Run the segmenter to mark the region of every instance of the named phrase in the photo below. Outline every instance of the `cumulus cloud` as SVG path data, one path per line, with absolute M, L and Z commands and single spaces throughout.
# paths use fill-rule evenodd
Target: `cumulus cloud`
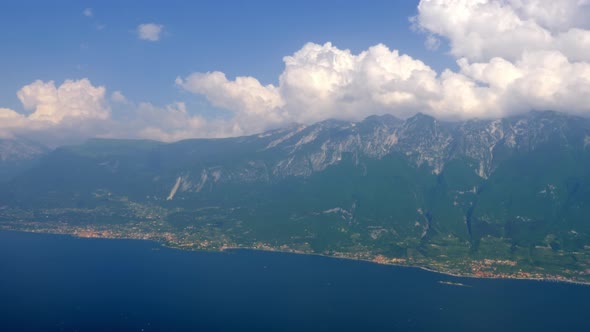
M 136 114 L 132 123 L 134 130 L 134 136 L 140 138 L 153 139 L 163 141 L 175 141 L 183 139 L 198 137 L 207 137 L 214 138 L 243 135 L 244 131 L 234 120 L 214 119 L 208 119 L 199 115 L 191 114 L 187 109 L 185 103 L 179 102 L 174 103 L 161 107 L 156 106 L 150 103 L 142 102 L 135 109 Z
M 548 109 L 590 116 L 590 105 L 587 101 L 590 84 L 590 32 L 587 28 L 590 2 L 578 0 L 422 0 L 418 7 L 418 15 L 412 19 L 415 28 L 426 33 L 425 46 L 430 49 L 437 49 L 442 41 L 448 42 L 451 54 L 456 57 L 459 70 L 447 69 L 438 73 L 421 61 L 380 44 L 356 54 L 328 43 L 322 45 L 310 43 L 292 55 L 284 58 L 285 68 L 276 85 L 263 86 L 255 77 L 238 77 L 229 81 L 222 72 L 192 73 L 184 79 L 177 79 L 177 84 L 188 91 L 206 96 L 213 105 L 231 110 L 244 128 L 267 126 L 290 122 L 311 122 L 329 118 L 358 120 L 375 113 L 389 113 L 403 117 L 419 112 L 428 113 L 444 119 L 493 118 L 536 109 Z
M 493 118 L 534 110 L 552 110 L 590 116 L 590 20 L 590 0 L 422 0 L 418 7 L 418 15 L 412 19 L 414 28 L 423 33 L 426 47 L 435 50 L 443 43 L 448 43 L 450 54 L 456 58 L 457 69 L 438 72 L 423 62 L 380 43 L 356 54 L 327 42 L 323 44 L 309 43 L 283 59 L 284 67 L 275 84 L 262 84 L 257 78 L 249 76 L 228 77 L 220 71 L 190 73 L 175 80 L 180 89 L 206 97 L 211 105 L 226 110 L 217 116 L 203 116 L 180 101 L 162 106 L 128 100 L 121 91 L 114 91 L 106 98 L 106 88 L 94 86 L 86 79 L 74 81 L 69 80 L 58 86 L 51 82 L 36 81 L 22 88 L 17 94 L 28 115 L 8 109 L 0 109 L 0 135 L 9 135 L 25 128 L 39 132 L 58 128 L 60 133 L 76 132 L 91 136 L 148 138 L 169 141 L 193 137 L 222 137 L 250 134 L 296 122 L 309 123 L 330 118 L 358 120 L 373 114 L 391 114 L 405 118 L 420 111 L 444 119 Z M 151 23 L 138 26 L 139 38 L 157 41 L 163 26 Z M 124 107 L 125 111 L 111 118 L 111 106 L 115 109 Z
M 85 128 L 89 125 L 109 120 L 111 110 L 105 98 L 105 87 L 95 86 L 87 79 L 67 80 L 57 87 L 53 81 L 45 82 L 38 80 L 23 87 L 16 93 L 25 110 L 31 113 L 24 114 L 5 108 L 0 108 L 0 132 L 4 136 L 11 136 L 24 133 L 29 134 L 33 132 L 55 133 L 61 131 L 82 134 Z M 88 133 L 95 134 L 99 132 L 94 130 Z
M 421 99 L 436 94 L 438 89 L 435 72 L 421 61 L 413 59 L 381 44 L 356 55 L 347 50 L 342 50 L 329 43 L 322 45 L 309 43 L 292 55 L 284 58 L 285 68 L 279 79 L 279 85 L 263 85 L 254 77 L 239 77 L 229 81 L 222 72 L 194 73 L 183 79 L 178 77 L 175 83 L 188 91 L 206 96 L 213 105 L 233 111 L 235 121 L 247 132 L 266 127 L 295 122 L 312 122 L 330 118 L 356 119 L 375 113 L 385 113 L 390 107 L 399 107 L 405 115 L 410 115 L 425 106 Z
M 25 109 L 34 111 L 27 118 L 31 120 L 59 123 L 66 119 L 105 119 L 109 117 L 110 110 L 104 100 L 105 88 L 93 86 L 88 79 L 82 79 L 77 81 L 67 80 L 57 88 L 53 81 L 45 82 L 38 80 L 20 89 L 17 93 L 19 99 Z
M 117 90 L 118 91 L 114 91 L 111 95 L 111 100 L 116 103 L 124 104 L 128 103 L 128 101 L 126 97 L 124 96 L 122 92 Z
M 138 25 L 137 30 L 138 37 L 142 40 L 152 41 L 153 42 L 158 41 L 160 40 L 160 36 L 164 27 L 163 25 L 152 23 L 145 23 L 147 24 L 142 24 Z
M 422 0 L 418 7 L 418 16 L 414 19 L 420 28 L 447 39 L 450 43 L 452 55 L 463 57 L 476 61 L 487 61 L 497 56 L 511 61 L 519 60 L 524 52 L 554 50 L 560 52 L 573 61 L 590 61 L 590 52 L 579 52 L 590 47 L 590 30 L 584 30 L 584 25 L 588 24 L 587 18 L 590 14 L 590 2 L 575 0 L 459 0 Z
M 58 86 L 52 81 L 46 82 L 38 80 L 22 87 L 17 93 L 18 97 L 27 113 L 23 113 L 7 108 L 0 108 L 0 138 L 10 138 L 25 136 L 52 146 L 79 142 L 89 137 L 118 138 L 141 138 L 171 141 L 196 137 L 222 137 L 242 135 L 246 132 L 235 119 L 207 119 L 197 114 L 190 113 L 183 102 L 176 102 L 163 106 L 159 106 L 146 102 L 135 103 L 127 99 L 121 91 L 114 91 L 107 98 L 106 87 L 94 86 L 87 78 L 77 80 L 67 80 Z M 112 108 L 119 109 L 120 113 L 113 117 Z
M 313 122 L 329 117 L 349 119 L 358 119 L 370 114 L 387 112 L 388 108 L 397 107 L 407 115 L 415 112 L 422 107 L 421 99 L 437 92 L 436 73 L 423 62 L 402 54 L 381 44 L 371 47 L 367 50 L 356 55 L 347 50 L 342 50 L 329 43 L 322 45 L 309 43 L 292 55 L 284 58 L 285 68 L 279 79 L 281 93 L 284 97 L 291 121 Z
M 486 118 L 497 117 L 535 109 L 546 109 L 583 114 L 590 112 L 590 105 L 585 101 L 590 87 L 590 65 L 583 62 L 573 62 L 558 51 L 542 51 L 526 52 L 516 61 L 512 62 L 500 57 L 495 57 L 486 62 L 472 62 L 465 58 L 458 59 L 459 71 L 446 70 L 439 74 L 422 62 L 381 45 L 374 46 L 363 52 L 356 54 L 338 48 L 329 43 L 322 45 L 310 43 L 292 55 L 284 58 L 285 68 L 279 79 L 279 85 L 262 85 L 254 77 L 239 77 L 234 80 L 228 80 L 223 73 L 194 73 L 183 79 L 177 79 L 177 83 L 186 90 L 206 96 L 213 105 L 231 110 L 246 130 L 272 126 L 278 123 L 301 122 L 308 123 L 329 118 L 357 120 L 372 114 L 390 113 L 404 118 L 417 112 L 423 112 L 447 119 Z
M 458 58 L 459 72 L 455 73 L 446 72 L 441 75 L 441 83 L 444 87 L 450 79 L 464 82 L 455 87 L 465 93 L 462 104 L 463 116 L 496 116 L 536 109 L 549 109 L 590 116 L 590 107 L 585 100 L 590 87 L 590 36 L 588 17 L 590 13 L 590 2 L 583 0 L 476 0 L 422 0 L 418 7 L 418 15 L 414 20 L 422 30 L 448 41 L 453 55 Z M 459 105 L 453 105 L 453 99 L 445 98 L 452 103 L 444 101 L 438 104 L 439 111 L 453 112 Z M 469 100 L 482 111 L 470 110 Z M 444 90 L 444 98 L 448 96 Z
M 21 127 L 25 126 L 26 119 L 23 115 L 16 112 L 10 109 L 4 108 L 0 108 L 0 138 L 12 138 L 14 135 L 14 130 Z
M 282 109 L 284 102 L 277 88 L 272 85 L 263 86 L 258 80 L 252 77 L 239 77 L 231 81 L 226 78 L 225 74 L 218 72 L 210 72 L 208 73 L 194 73 L 183 79 L 179 77 L 176 80 L 176 84 L 190 92 L 205 95 L 214 106 L 235 111 L 234 116 L 234 120 L 237 126 L 246 126 L 243 131 L 248 132 L 258 130 L 262 130 L 269 125 L 274 124 L 280 124 L 284 123 L 286 117 Z M 264 121 L 257 121 L 257 119 L 264 119 Z
M 93 16 L 93 12 L 92 8 L 87 8 L 83 10 L 82 14 L 87 17 L 91 17 Z
M 431 34 L 429 34 L 426 38 L 425 42 L 424 43 L 427 49 L 434 51 L 438 49 L 439 48 L 441 43 L 439 39 L 440 38 L 438 38 Z

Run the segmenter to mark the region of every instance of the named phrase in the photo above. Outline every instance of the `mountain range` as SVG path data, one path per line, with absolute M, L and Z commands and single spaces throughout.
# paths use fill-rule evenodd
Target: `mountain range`
M 50 152 L 49 148 L 41 144 L 22 138 L 0 138 L 0 183 L 8 180 L 16 175 L 32 166 L 43 156 Z
M 79 234 L 81 230 L 114 234 L 118 237 L 153 238 L 174 246 L 203 249 L 234 247 L 258 248 L 313 253 L 415 265 L 466 275 L 544 277 L 589 281 L 590 275 L 590 119 L 546 111 L 493 120 L 441 121 L 422 113 L 404 120 L 389 115 L 371 116 L 360 122 L 329 120 L 310 125 L 297 124 L 252 136 L 218 139 L 193 139 L 170 143 L 142 140 L 92 139 L 81 145 L 61 147 L 51 151 L 37 144 L 0 140 L 0 173 L 4 182 L 0 187 L 0 223 L 15 229 L 59 231 Z

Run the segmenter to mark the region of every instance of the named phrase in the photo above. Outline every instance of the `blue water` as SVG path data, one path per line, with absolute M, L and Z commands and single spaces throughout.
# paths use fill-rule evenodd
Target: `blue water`
M 515 280 L 488 280 L 451 277 L 418 269 L 379 265 L 370 263 L 311 256 L 241 250 L 224 253 L 190 252 L 164 248 L 152 242 L 124 240 L 82 239 L 65 236 L 2 231 L 0 235 L 0 331 L 333 331 L 538 331 L 589 330 L 590 287 L 570 284 Z M 461 282 L 472 287 L 441 285 L 439 280 Z

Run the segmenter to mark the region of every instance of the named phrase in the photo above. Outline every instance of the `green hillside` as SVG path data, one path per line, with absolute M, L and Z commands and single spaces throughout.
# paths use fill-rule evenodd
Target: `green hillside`
M 420 114 L 404 121 L 389 116 L 371 117 L 360 123 L 328 121 L 308 126 L 298 125 L 253 136 L 213 140 L 199 139 L 166 144 L 152 141 L 113 140 L 91 140 L 81 146 L 58 148 L 34 167 L 13 178 L 0 190 L 0 224 L 7 228 L 115 237 L 150 238 L 178 247 L 193 249 L 219 249 L 225 247 L 249 247 L 323 254 L 429 267 L 443 271 L 468 275 L 507 277 L 564 278 L 569 280 L 590 281 L 590 126 L 590 120 L 549 112 L 533 112 L 522 116 L 492 121 L 443 122 Z

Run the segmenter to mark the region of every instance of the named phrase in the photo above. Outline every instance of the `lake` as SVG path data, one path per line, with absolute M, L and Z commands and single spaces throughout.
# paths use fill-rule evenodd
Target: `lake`
M 333 331 L 540 331 L 589 330 L 590 286 L 538 281 L 458 278 L 413 268 L 381 265 L 365 262 L 315 256 L 243 250 L 227 252 L 193 252 L 164 248 L 153 242 L 130 240 L 84 239 L 58 235 L 0 231 L 0 331 Z M 462 283 L 470 287 L 442 284 L 438 281 Z

